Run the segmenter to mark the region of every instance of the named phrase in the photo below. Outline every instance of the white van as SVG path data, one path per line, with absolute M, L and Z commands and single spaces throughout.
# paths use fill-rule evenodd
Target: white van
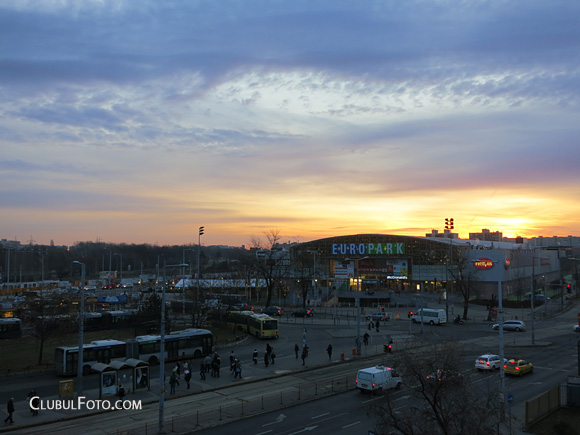
M 384 390 L 392 388 L 399 389 L 402 383 L 402 379 L 393 368 L 381 366 L 362 369 L 358 371 L 355 383 L 357 389 L 358 389 L 362 392 L 369 391 L 371 392 L 379 390 Z
M 433 325 L 439 325 L 447 323 L 447 318 L 446 311 L 442 309 L 432 309 L 424 308 L 418 310 L 412 314 L 411 319 L 414 323 L 421 322 Z

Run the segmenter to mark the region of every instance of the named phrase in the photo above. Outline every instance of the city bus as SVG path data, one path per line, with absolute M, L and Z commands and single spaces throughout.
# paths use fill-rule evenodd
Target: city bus
M 251 311 L 242 311 L 240 312 L 231 312 L 227 314 L 227 322 L 230 326 L 243 331 L 260 339 L 279 338 L 278 320 L 271 317 L 265 314 L 258 314 Z
M 0 339 L 19 338 L 21 337 L 21 319 L 13 317 L 8 318 L 0 318 Z
M 107 364 L 114 360 L 124 361 L 128 358 L 134 358 L 147 362 L 152 365 L 159 363 L 160 359 L 161 335 L 146 335 L 123 341 L 117 340 L 99 340 L 83 345 L 83 375 L 90 374 L 93 365 L 98 362 Z M 165 361 L 183 359 L 200 358 L 213 353 L 213 336 L 211 331 L 203 329 L 186 329 L 165 335 Z M 56 347 L 55 352 L 55 367 L 57 375 L 68 376 L 77 374 L 78 360 L 78 346 L 74 347 Z
M 95 341 L 83 345 L 83 376 L 90 373 L 94 364 L 99 362 L 107 364 L 114 360 L 126 360 L 126 342 L 112 339 Z M 79 350 L 78 346 L 63 346 L 55 348 L 55 367 L 57 375 L 66 376 L 71 376 L 78 374 L 78 360 Z
M 176 331 L 169 334 L 165 335 L 165 360 L 168 361 L 183 359 L 200 358 L 209 355 L 213 353 L 213 336 L 210 330 L 202 329 L 186 329 L 181 331 Z M 144 335 L 127 341 L 128 349 L 128 356 L 147 362 L 151 365 L 159 364 L 160 360 L 161 335 Z

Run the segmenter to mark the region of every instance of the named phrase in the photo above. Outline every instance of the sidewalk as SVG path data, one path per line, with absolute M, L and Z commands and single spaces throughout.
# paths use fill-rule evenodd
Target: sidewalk
M 266 391 L 272 391 L 281 384 L 289 383 L 293 385 L 301 383 L 300 376 L 320 367 L 332 364 L 347 363 L 355 358 L 359 360 L 382 353 L 382 349 L 377 346 L 368 346 L 361 357 L 353 357 L 352 353 L 344 355 L 344 361 L 341 361 L 341 353 L 336 349 L 331 362 L 325 352 L 311 352 L 304 367 L 300 358 L 296 359 L 293 352 L 276 358 L 275 364 L 266 368 L 261 358 L 255 366 L 250 359 L 242 359 L 243 379 L 235 379 L 228 366 L 228 355 L 230 347 L 218 350 L 222 359 L 222 366 L 219 379 L 206 374 L 206 380 L 200 380 L 198 360 L 193 368 L 189 391 L 182 375 L 175 395 L 169 395 L 169 385 L 166 379 L 165 412 L 168 424 L 176 418 L 182 418 L 194 408 L 200 410 L 209 406 L 218 410 L 227 397 L 253 396 L 258 397 Z M 125 431 L 133 427 L 140 426 L 138 422 L 148 420 L 159 413 L 159 379 L 152 379 L 149 391 L 138 390 L 127 394 L 123 400 L 140 402 L 143 410 L 137 410 L 112 412 L 101 408 L 115 406 L 118 396 L 104 396 L 101 400 L 110 402 L 99 402 L 99 389 L 84 390 L 83 395 L 85 405 L 79 407 L 76 397 L 66 405 L 67 409 L 54 409 L 59 398 L 57 394 L 49 397 L 40 397 L 44 405 L 53 409 L 40 410 L 37 416 L 33 416 L 30 410 L 28 401 L 21 397 L 15 397 L 14 425 L 0 422 L 0 432 L 16 431 L 20 433 L 33 434 L 59 433 L 66 430 L 67 434 L 115 433 L 122 427 L 128 427 Z M 327 334 L 337 338 L 352 337 L 352 328 L 326 329 Z M 89 416 L 96 416 L 101 420 L 94 432 L 87 425 Z M 0 409 L 3 420 L 7 417 L 5 401 Z M 261 382 L 274 383 L 267 388 Z M 58 429 L 53 426 L 58 421 Z M 224 416 L 215 416 L 218 420 Z M 101 418 L 105 413 L 108 418 Z M 302 395 L 306 394 L 302 388 Z

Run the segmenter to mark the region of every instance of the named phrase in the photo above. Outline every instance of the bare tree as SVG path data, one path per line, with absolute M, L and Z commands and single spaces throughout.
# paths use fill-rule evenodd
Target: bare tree
M 476 290 L 478 274 L 477 270 L 470 259 L 463 253 L 461 255 L 455 256 L 452 264 L 449 270 L 449 272 L 455 282 L 455 287 L 461 295 L 463 300 L 463 318 L 466 319 L 469 307 L 469 301 L 471 297 Z
M 264 281 L 266 289 L 266 306 L 270 306 L 274 290 L 279 287 L 281 288 L 283 283 L 287 276 L 289 264 L 289 255 L 287 251 L 283 251 L 279 246 L 279 242 L 281 238 L 279 230 L 270 230 L 264 233 L 266 239 L 262 240 L 259 236 L 252 236 L 250 240 L 253 256 L 249 257 L 249 265 L 254 271 L 257 276 Z
M 500 417 L 499 401 L 497 387 L 489 385 L 483 388 L 472 385 L 468 377 L 462 375 L 460 364 L 462 360 L 458 345 L 454 343 L 447 343 L 432 348 L 399 352 L 393 361 L 403 376 L 408 406 L 401 406 L 400 397 L 391 391 L 385 392 L 385 400 L 374 402 L 371 412 L 377 419 L 377 428 L 379 434 L 399 433 L 405 435 L 425 435 L 442 434 L 447 435 L 472 434 L 476 435 L 495 433 Z

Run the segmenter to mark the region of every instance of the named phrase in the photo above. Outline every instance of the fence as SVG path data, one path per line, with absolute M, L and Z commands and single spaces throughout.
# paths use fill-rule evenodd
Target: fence
M 308 401 L 343 392 L 354 387 L 352 376 L 344 375 L 339 377 L 330 378 L 314 382 L 306 382 L 293 386 L 289 386 L 280 391 L 272 392 L 266 392 L 232 400 L 225 403 L 219 403 L 223 398 L 216 398 L 216 403 L 209 403 L 211 399 L 207 401 L 203 409 L 192 410 L 185 415 L 168 417 L 165 422 L 166 430 L 173 432 L 194 431 L 229 423 L 243 418 L 277 410 Z M 132 435 L 152 433 L 157 433 L 158 422 L 151 421 L 140 425 L 128 430 L 113 432 L 119 435 Z
M 541 419 L 556 409 L 559 408 L 562 402 L 561 397 L 561 390 L 560 386 L 558 386 L 525 403 L 525 425 L 526 427 Z

